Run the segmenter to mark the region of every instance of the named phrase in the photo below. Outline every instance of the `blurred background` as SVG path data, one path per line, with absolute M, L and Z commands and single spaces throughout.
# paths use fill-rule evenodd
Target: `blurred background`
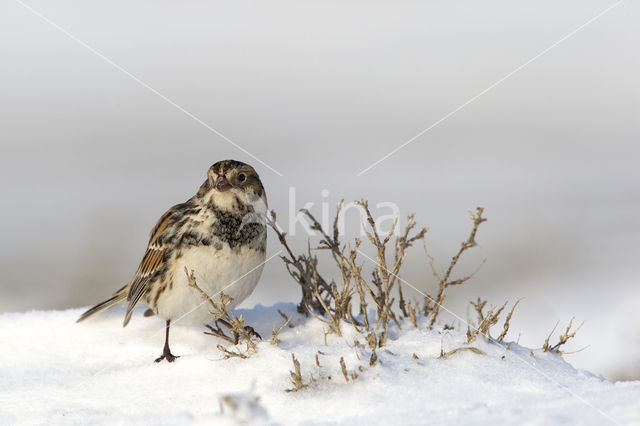
M 128 281 L 137 267 L 152 225 L 167 208 L 193 195 L 213 162 L 230 157 L 255 165 L 265 183 L 271 207 L 286 227 L 290 214 L 289 188 L 296 188 L 295 209 L 313 201 L 311 210 L 320 216 L 323 201 L 333 210 L 340 199 L 368 198 L 372 204 L 391 200 L 429 229 L 426 248 L 443 269 L 471 229 L 467 211 L 483 205 L 487 219 L 476 238 L 480 244 L 460 265 L 459 274 L 470 273 L 486 257 L 486 264 L 466 286 L 450 288 L 447 307 L 466 319 L 469 300 L 481 296 L 498 305 L 525 296 L 513 318 L 510 339 L 538 348 L 558 320 L 562 329 L 573 316 L 587 322 L 566 349 L 590 348 L 565 358 L 571 363 L 613 380 L 640 379 L 640 272 L 638 244 L 640 237 L 640 48 L 640 3 L 623 2 L 361 176 L 360 172 L 615 3 L 603 0 L 531 1 L 241 1 L 76 1 L 8 0 L 0 3 L 0 183 L 3 231 L 0 241 L 0 312 L 92 306 Z M 300 292 L 277 258 L 266 264 L 261 285 L 243 306 L 298 300 Z M 412 250 L 402 276 L 424 292 L 437 292 L 422 246 Z M 134 80 L 132 75 L 194 115 L 282 174 L 278 175 Z M 305 249 L 306 236 L 299 226 L 292 245 Z M 350 216 L 349 236 L 358 235 L 356 214 Z M 269 255 L 279 250 L 277 239 L 270 235 Z M 121 67 L 126 73 L 101 58 L 97 52 Z M 78 39 L 74 40 L 53 25 L 61 27 Z

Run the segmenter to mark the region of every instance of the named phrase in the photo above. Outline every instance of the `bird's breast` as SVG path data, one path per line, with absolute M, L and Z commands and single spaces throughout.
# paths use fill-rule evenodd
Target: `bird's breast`
M 265 258 L 265 251 L 246 246 L 234 247 L 223 243 L 221 248 L 217 244 L 195 246 L 184 248 L 180 253 L 175 255 L 172 271 L 172 282 L 168 283 L 167 289 L 158 297 L 156 308 L 158 315 L 166 319 L 175 320 L 182 317 L 182 322 L 191 323 L 207 323 L 213 319 L 208 302 L 204 300 L 198 291 L 190 286 L 187 272 L 193 271 L 198 286 L 211 298 L 218 302 L 221 292 L 234 299 L 228 309 L 232 309 L 249 296 L 255 288 L 261 275 Z

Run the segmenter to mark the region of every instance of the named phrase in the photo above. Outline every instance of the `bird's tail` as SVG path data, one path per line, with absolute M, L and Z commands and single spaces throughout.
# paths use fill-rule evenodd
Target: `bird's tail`
M 85 312 L 84 312 L 76 322 L 80 322 L 93 315 L 120 303 L 125 302 L 127 298 L 127 286 L 125 286 L 119 290 L 110 298 L 96 305 Z

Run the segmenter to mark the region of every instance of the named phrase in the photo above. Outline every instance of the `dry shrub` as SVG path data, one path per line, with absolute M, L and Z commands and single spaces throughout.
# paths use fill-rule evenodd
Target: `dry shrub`
M 307 386 L 307 385 L 303 383 L 300 368 L 300 362 L 296 359 L 294 354 L 292 352 L 291 356 L 294 369 L 293 371 L 290 371 L 290 379 L 294 388 L 286 389 L 286 392 L 295 392 Z
M 474 340 L 478 334 L 480 334 L 487 338 L 491 338 L 489 329 L 499 321 L 499 317 L 506 305 L 506 304 L 496 310 L 496 307 L 491 306 L 486 314 L 483 312 L 487 301 L 483 301 L 479 297 L 476 302 L 470 302 L 474 308 L 478 317 L 476 326 L 474 328 L 468 323 L 467 334 L 467 342 L 470 342 Z
M 483 311 L 488 301 L 477 298 L 476 302 L 472 301 L 470 303 L 474 308 L 477 318 L 475 326 L 472 326 L 470 320 L 467 324 L 467 342 L 470 343 L 480 334 L 494 343 L 502 342 L 506 336 L 510 326 L 510 322 L 516 307 L 522 299 L 516 301 L 507 315 L 503 324 L 503 330 L 496 340 L 490 334 L 490 329 L 500 321 L 500 317 L 507 305 L 507 302 L 498 308 L 491 305 L 486 313 Z
M 394 239 L 392 260 L 387 259 L 391 240 L 398 225 L 396 220 L 388 233 L 380 236 L 366 200 L 356 201 L 364 213 L 363 229 L 376 254 L 375 259 L 369 258 L 360 249 L 362 242 L 358 237 L 351 243 L 342 245 L 337 224 L 343 202 L 338 205 L 331 234 L 323 229 L 321 225 L 308 210 L 301 210 L 311 222 L 311 229 L 320 233 L 321 237 L 318 246 L 312 249 L 309 242 L 306 253 L 295 254 L 288 244 L 286 233 L 280 230 L 275 223 L 275 212 L 270 223 L 286 252 L 282 258 L 290 275 L 301 287 L 302 297 L 298 307 L 298 311 L 315 317 L 327 325 L 328 329 L 342 337 L 341 324 L 346 322 L 363 334 L 377 333 L 378 348 L 386 343 L 389 323 L 394 322 L 399 326 L 398 316 L 408 318 L 417 328 L 417 310 L 422 311 L 429 319 L 429 326 L 433 328 L 445 298 L 447 287 L 464 284 L 471 279 L 475 273 L 458 278 L 451 278 L 462 254 L 477 245 L 476 236 L 480 225 L 487 220 L 482 215 L 484 210 L 480 207 L 470 214 L 473 225 L 469 235 L 452 258 L 444 273 L 438 273 L 431 256 L 427 253 L 428 260 L 439 287 L 436 298 L 425 295 L 424 306 L 420 308 L 405 300 L 400 272 L 407 256 L 407 249 L 413 246 L 417 241 L 424 240 L 427 228 L 416 229 L 416 223 L 413 214 L 408 215 L 406 228 Z M 313 250 L 329 250 L 341 277 L 341 284 L 325 278 L 318 270 L 318 257 Z M 370 279 L 366 278 L 363 273 L 364 262 L 359 260 L 359 255 L 376 263 Z M 374 321 L 369 317 L 368 306 L 372 302 L 377 314 Z M 354 304 L 358 310 L 358 315 L 353 314 Z
M 278 310 L 279 315 L 284 319 L 284 320 L 283 324 L 278 327 L 277 330 L 274 326 L 272 333 L 271 345 L 277 345 L 279 342 L 279 334 L 283 328 L 287 326 L 290 322 L 290 318 L 285 314 L 282 311 Z
M 555 345 L 551 345 L 549 341 L 550 341 L 551 337 L 559 324 L 559 322 L 557 322 L 543 344 L 542 349 L 545 352 L 552 352 L 560 354 L 566 354 L 579 352 L 587 348 L 589 346 L 586 346 L 576 351 L 570 352 L 561 351 L 560 347 L 567 343 L 571 338 L 574 338 L 577 332 L 582 326 L 584 324 L 584 320 L 575 330 L 571 331 L 572 324 L 574 317 L 569 322 L 563 334 L 559 336 L 559 340 Z
M 393 321 L 399 325 L 397 314 L 394 310 L 395 300 L 392 295 L 397 288 L 401 301 L 397 304 L 404 316 L 409 316 L 408 309 L 412 310 L 415 317 L 415 309 L 405 303 L 398 275 L 407 255 L 407 249 L 417 241 L 423 239 L 426 232 L 426 228 L 413 232 L 416 225 L 412 214 L 408 216 L 407 225 L 402 234 L 395 239 L 393 260 L 387 263 L 387 248 L 394 234 L 397 220 L 386 235 L 380 236 L 366 200 L 356 202 L 367 216 L 363 225 L 367 237 L 376 251 L 376 265 L 370 280 L 363 277 L 363 265 L 358 258 L 362 241 L 356 238 L 352 244 L 341 244 L 338 221 L 343 202 L 339 203 L 333 224 L 332 235 L 328 233 L 308 210 L 301 210 L 311 220 L 311 229 L 319 232 L 322 238 L 315 250 L 329 250 L 341 277 L 341 283 L 326 279 L 318 272 L 318 258 L 312 251 L 309 243 L 307 253 L 296 255 L 291 249 L 284 233 L 275 224 L 275 219 L 270 222 L 287 254 L 282 257 L 289 273 L 302 289 L 302 298 L 298 306 L 298 312 L 309 314 L 326 324 L 330 331 L 342 336 L 341 324 L 346 323 L 354 327 L 358 332 L 366 334 L 377 333 L 376 340 L 378 348 L 386 343 L 389 323 Z M 376 320 L 369 318 L 368 305 L 372 301 L 376 310 Z M 357 296 L 358 315 L 353 314 L 354 296 Z M 359 314 L 362 322 L 356 319 Z
M 276 225 L 274 211 L 269 221 L 286 253 L 281 257 L 289 274 L 301 288 L 302 296 L 297 308 L 298 312 L 313 316 L 327 326 L 325 335 L 332 333 L 343 337 L 342 327 L 346 324 L 365 337 L 369 352 L 369 367 L 379 362 L 377 350 L 385 346 L 388 338 L 389 324 L 393 322 L 400 329 L 400 319 L 407 317 L 413 326 L 419 327 L 418 313 L 422 312 L 426 318 L 427 328 L 433 328 L 443 305 L 448 287 L 463 285 L 470 280 L 484 263 L 484 260 L 473 273 L 455 278 L 454 273 L 463 254 L 477 245 L 476 237 L 481 224 L 487 221 L 483 216 L 484 210 L 480 207 L 469 213 L 472 224 L 469 234 L 442 273 L 437 272 L 434 260 L 427 251 L 427 259 L 438 286 L 437 297 L 430 297 L 399 277 L 401 269 L 407 257 L 407 249 L 425 238 L 427 228 L 417 229 L 413 214 L 408 215 L 406 226 L 393 241 L 393 236 L 398 224 L 396 220 L 388 233 L 380 235 L 366 200 L 356 201 L 364 214 L 362 226 L 365 234 L 375 252 L 375 258 L 371 258 L 361 251 L 362 241 L 357 238 L 348 243 L 342 243 L 337 223 L 344 201 L 339 202 L 331 230 L 325 230 L 308 210 L 301 210 L 311 222 L 311 229 L 320 233 L 320 240 L 315 248 L 308 241 L 306 253 L 296 254 L 289 245 L 286 234 Z M 495 343 L 502 343 L 507 334 L 514 311 L 520 300 L 516 301 L 504 320 L 502 331 L 497 339 L 493 339 L 490 334 L 491 328 L 499 322 L 507 304 L 485 310 L 487 302 L 478 298 L 476 302 L 471 302 L 477 315 L 477 322 L 475 326 L 468 324 L 467 339 L 468 344 L 481 335 Z M 318 251 L 328 251 L 338 272 L 338 281 L 325 277 L 319 271 Z M 406 301 L 403 291 L 402 281 L 424 295 L 423 305 Z M 287 391 L 294 391 L 303 387 L 299 363 L 292 355 L 294 371 L 290 372 L 294 388 Z M 543 350 L 559 352 L 558 348 L 575 335 L 575 331 L 570 333 L 571 322 L 558 344 L 552 346 L 546 341 Z M 445 358 L 462 351 L 468 351 L 479 354 L 484 353 L 473 347 L 461 347 L 440 355 Z M 350 375 L 341 356 L 340 368 L 346 381 L 354 380 L 357 376 L 355 372 Z M 366 276 L 363 269 L 365 262 L 362 257 L 376 263 L 370 277 Z M 273 341 L 277 341 L 277 335 L 284 325 L 274 332 Z M 317 354 L 314 361 L 319 369 L 320 363 Z M 370 306 L 375 309 L 375 319 L 371 314 Z M 453 328 L 445 325 L 444 330 Z
M 356 201 L 364 213 L 363 230 L 375 252 L 375 258 L 370 258 L 361 251 L 362 240 L 356 238 L 353 242 L 345 244 L 340 241 L 341 236 L 338 227 L 338 221 L 343 202 L 339 203 L 331 230 L 325 230 L 308 210 L 301 210 L 311 222 L 311 229 L 320 233 L 320 241 L 314 249 L 309 242 L 305 253 L 296 254 L 289 245 L 286 234 L 277 226 L 275 213 L 271 212 L 269 223 L 284 248 L 285 255 L 281 256 L 290 275 L 301 288 L 302 296 L 298 306 L 298 312 L 312 316 L 326 325 L 325 340 L 329 332 L 343 337 L 342 326 L 346 324 L 365 336 L 369 352 L 369 365 L 373 367 L 378 361 L 377 349 L 385 346 L 388 338 L 389 323 L 393 322 L 400 328 L 399 318 L 408 318 L 414 326 L 418 328 L 418 312 L 424 312 L 429 318 L 429 327 L 433 326 L 445 297 L 445 289 L 450 286 L 464 284 L 474 275 L 451 279 L 452 273 L 461 255 L 476 244 L 475 238 L 479 225 L 487 220 L 481 216 L 483 211 L 480 207 L 471 215 L 473 226 L 470 235 L 453 258 L 445 273 L 441 275 L 437 273 L 431 257 L 427 255 L 440 287 L 439 295 L 435 299 L 425 295 L 425 306 L 421 307 L 405 300 L 400 273 L 407 256 L 407 250 L 419 241 L 423 241 L 428 228 L 417 229 L 413 213 L 408 215 L 406 227 L 393 239 L 397 225 L 397 219 L 388 233 L 380 235 L 366 200 Z M 339 282 L 325 277 L 319 270 L 318 251 L 328 251 L 338 272 Z M 291 374 L 295 391 L 302 383 L 299 374 L 299 363 L 294 359 L 294 370 Z M 346 381 L 356 379 L 357 373 L 348 374 L 343 357 L 340 362 L 341 371 Z M 368 278 L 363 271 L 365 261 L 363 257 L 376 264 Z M 371 317 L 369 306 L 375 308 L 375 318 Z M 274 329 L 274 340 L 278 334 Z M 316 355 L 316 365 L 320 361 Z

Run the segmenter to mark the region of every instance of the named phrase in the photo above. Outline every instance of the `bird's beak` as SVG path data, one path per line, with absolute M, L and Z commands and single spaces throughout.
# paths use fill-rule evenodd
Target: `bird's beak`
M 224 176 L 220 176 L 216 179 L 215 184 L 215 186 L 218 191 L 222 192 L 226 191 L 231 188 L 231 186 Z

